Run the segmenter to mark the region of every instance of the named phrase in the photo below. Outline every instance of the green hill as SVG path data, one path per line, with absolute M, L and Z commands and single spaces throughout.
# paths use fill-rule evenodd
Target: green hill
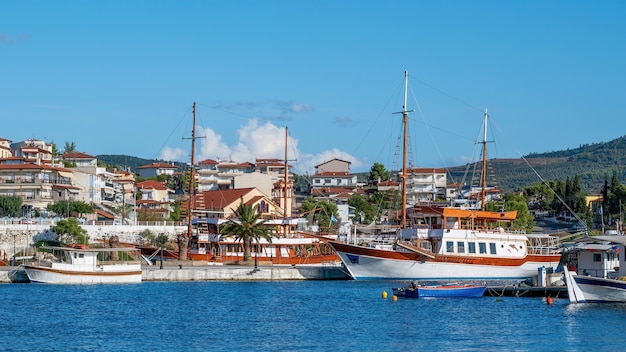
M 544 180 L 564 180 L 569 176 L 571 180 L 576 175 L 580 176 L 581 186 L 590 193 L 599 193 L 603 185 L 606 174 L 609 179 L 615 174 L 623 183 L 626 178 L 626 135 L 608 142 L 586 145 L 582 145 L 578 148 L 537 154 L 532 154 L 519 159 L 493 159 L 489 160 L 488 172 L 496 178 L 499 187 L 505 192 L 518 191 L 534 183 Z M 459 183 L 468 165 L 450 168 L 450 176 Z M 469 165 L 471 171 L 473 165 Z

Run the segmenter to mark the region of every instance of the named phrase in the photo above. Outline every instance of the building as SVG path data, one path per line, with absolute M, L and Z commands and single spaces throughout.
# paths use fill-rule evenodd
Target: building
M 178 167 L 174 165 L 162 162 L 153 162 L 153 163 L 137 167 L 137 171 L 140 177 L 147 178 L 151 178 L 156 177 L 160 175 L 169 175 L 169 176 L 173 175 L 176 170 L 178 170 Z
M 170 197 L 174 192 L 161 182 L 153 180 L 146 180 L 136 184 L 136 189 L 140 196 L 136 201 L 137 213 L 140 214 L 149 214 L 147 218 L 159 218 L 167 220 L 170 216 L 172 199 L 171 201 Z
M 244 188 L 240 189 L 218 190 L 199 192 L 194 199 L 193 212 L 197 218 L 214 218 L 223 219 L 233 217 L 233 213 L 242 203 L 256 207 L 260 213 L 264 218 L 270 217 L 275 218 L 283 217 L 283 211 L 272 199 L 256 188 Z M 183 204 L 183 208 L 186 208 L 186 204 Z
M 332 187 L 353 188 L 357 188 L 357 176 L 350 174 L 350 162 L 337 159 L 333 159 L 331 160 L 315 166 L 315 174 L 311 176 L 312 188 L 325 187 Z
M 446 170 L 442 168 L 412 168 L 407 170 L 406 192 L 408 205 L 414 205 L 420 203 L 434 202 L 438 199 L 444 199 L 446 194 Z
M 48 205 L 60 200 L 75 200 L 79 193 L 79 188 L 73 185 L 74 174 L 68 169 L 53 167 L 49 165 L 40 165 L 28 162 L 20 161 L 13 158 L 0 159 L 0 195 L 5 196 L 14 196 L 22 199 L 22 204 L 41 213 L 45 213 Z

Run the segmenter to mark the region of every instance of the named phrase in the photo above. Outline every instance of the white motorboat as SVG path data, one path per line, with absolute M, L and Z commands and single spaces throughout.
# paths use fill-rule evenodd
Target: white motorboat
M 67 284 L 132 283 L 140 283 L 142 279 L 141 263 L 130 256 L 131 252 L 138 251 L 134 248 L 87 248 L 83 246 L 76 246 L 72 247 L 41 247 L 61 255 L 55 261 L 40 261 L 36 264 L 23 265 L 25 270 L 31 282 L 36 283 Z

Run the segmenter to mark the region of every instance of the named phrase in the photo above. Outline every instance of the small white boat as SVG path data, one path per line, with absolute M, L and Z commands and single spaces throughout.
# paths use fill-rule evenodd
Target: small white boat
M 131 257 L 130 252 L 136 252 L 136 248 L 87 248 L 83 246 L 74 247 L 41 247 L 60 254 L 59 259 L 52 262 L 41 261 L 36 264 L 23 265 L 25 270 L 31 282 L 36 283 L 69 284 L 130 283 L 140 283 L 142 279 L 141 263 Z
M 568 296 L 570 303 L 626 303 L 626 281 L 582 275 L 577 275 L 576 271 L 569 271 L 565 266 L 564 271 L 565 279 L 568 291 Z

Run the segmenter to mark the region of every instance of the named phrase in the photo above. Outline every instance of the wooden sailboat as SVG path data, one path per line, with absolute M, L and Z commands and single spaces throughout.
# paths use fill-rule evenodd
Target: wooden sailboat
M 339 258 L 329 245 L 325 239 L 297 231 L 297 220 L 291 217 L 293 185 L 289 180 L 289 170 L 287 149 L 288 137 L 288 128 L 285 128 L 285 156 L 282 180 L 278 183 L 281 192 L 276 199 L 283 216 L 271 219 L 266 219 L 265 223 L 278 236 L 270 242 L 263 239 L 258 243 L 253 243 L 253 249 L 255 260 L 262 265 L 313 265 L 334 263 L 340 264 Z M 206 261 L 210 263 L 221 264 L 237 263 L 243 260 L 243 244 L 231 237 L 224 237 L 220 235 L 220 227 L 229 220 L 218 218 L 200 218 L 192 219 L 190 210 L 189 212 L 187 236 L 191 239 L 191 246 L 188 252 L 191 259 Z M 188 208 L 193 209 L 193 188 L 190 192 L 190 202 Z M 194 138 L 192 134 L 192 144 Z
M 528 234 L 512 229 L 508 226 L 516 217 L 516 211 L 502 212 L 485 211 L 486 144 L 486 130 L 483 142 L 483 162 L 481 200 L 481 209 L 460 208 L 433 204 L 418 204 L 408 209 L 406 203 L 407 168 L 406 161 L 408 112 L 407 107 L 408 73 L 405 71 L 405 90 L 403 112 L 403 163 L 401 171 L 402 214 L 400 226 L 396 233 L 393 245 L 379 248 L 362 241 L 358 244 L 350 244 L 334 241 L 330 242 L 353 278 L 358 280 L 377 279 L 444 280 L 485 280 L 522 279 L 537 276 L 539 267 L 557 266 L 561 256 L 558 250 L 558 238 L 542 234 Z M 485 112 L 485 121 L 489 115 Z

